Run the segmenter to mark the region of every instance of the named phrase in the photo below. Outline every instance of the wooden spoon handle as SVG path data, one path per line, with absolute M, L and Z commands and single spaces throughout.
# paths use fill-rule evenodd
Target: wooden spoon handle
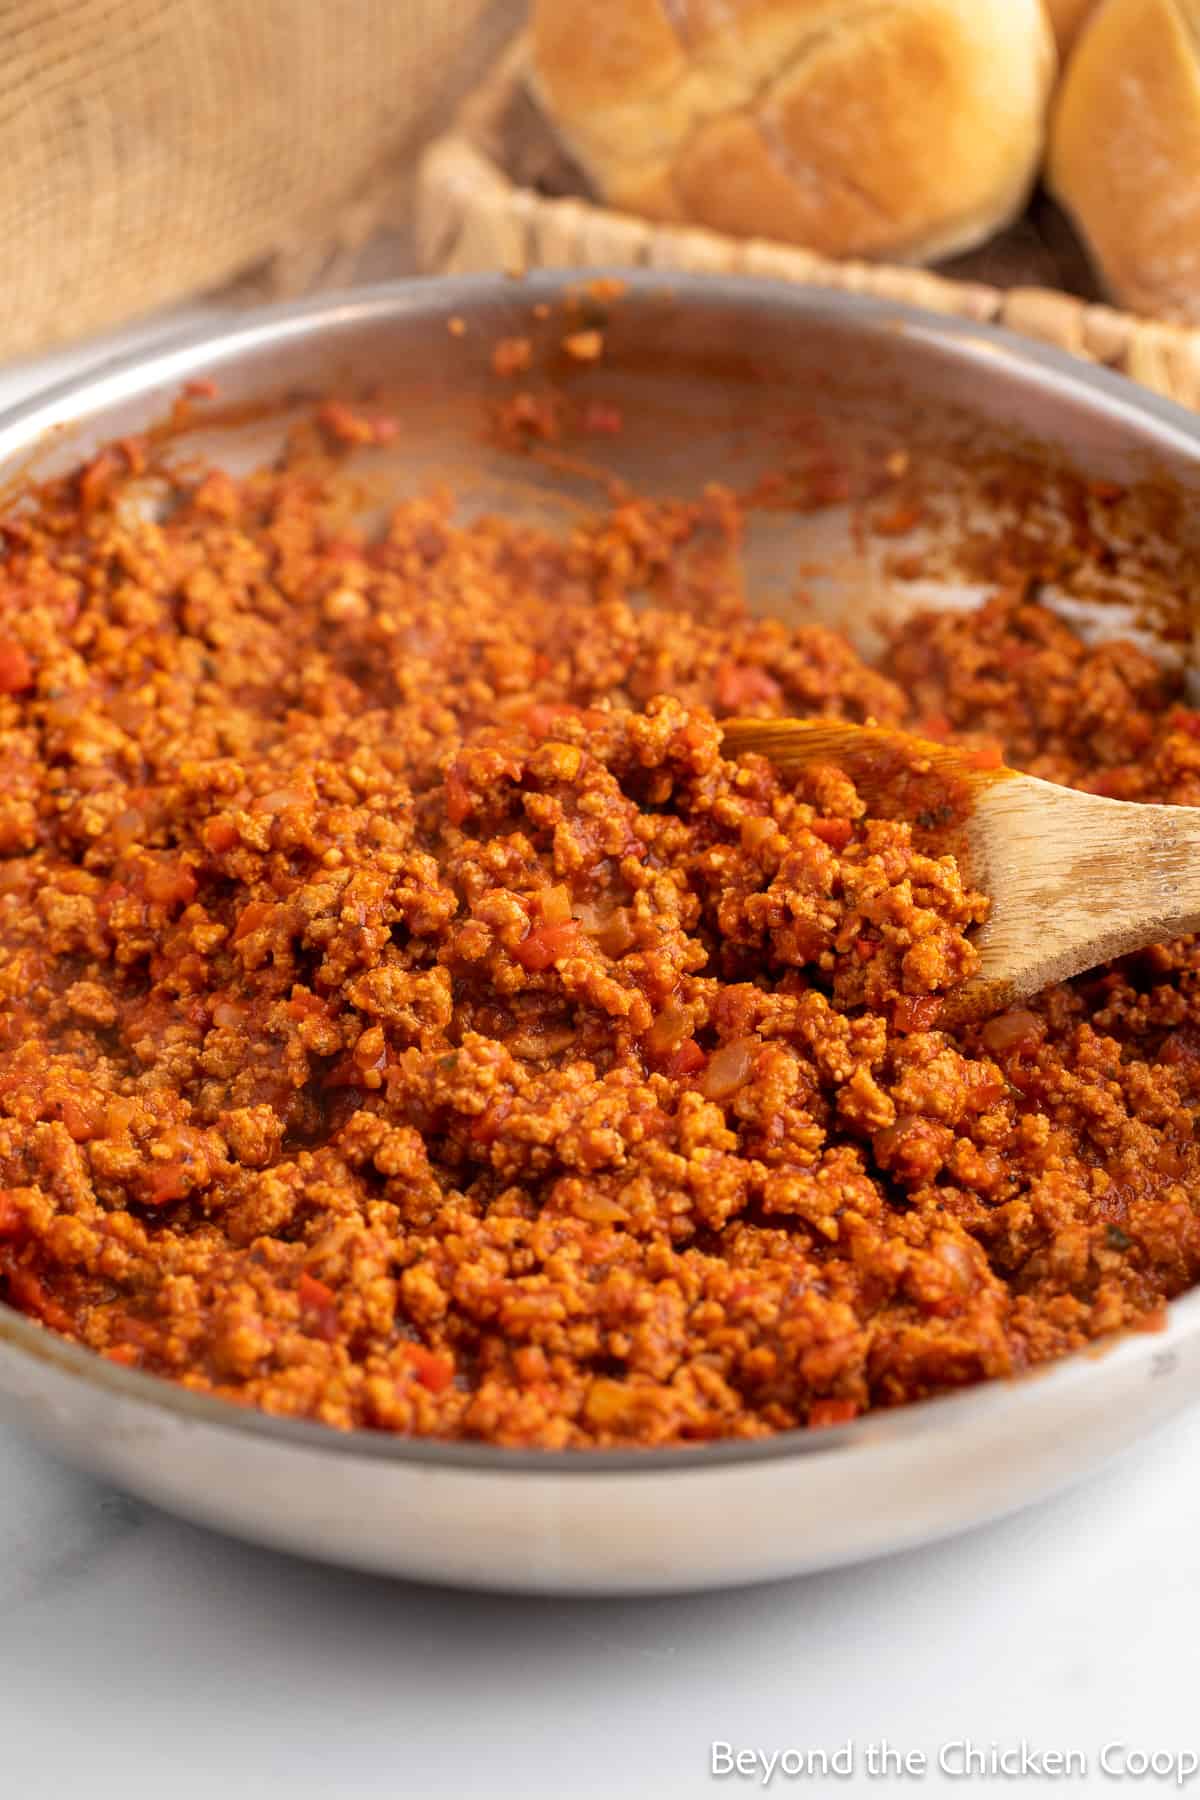
M 1174 806 L 1142 806 L 1078 792 L 1030 777 L 1015 776 L 986 785 L 977 792 L 970 829 L 969 878 L 985 891 L 1004 896 L 974 940 L 981 957 L 980 981 L 1004 980 L 1011 995 L 1022 996 L 1153 943 L 1200 930 L 1200 809 Z
M 889 727 L 852 725 L 840 720 L 800 720 L 786 719 L 732 719 L 721 722 L 724 753 L 731 758 L 750 752 L 764 757 L 783 770 L 796 770 L 826 761 L 844 768 L 853 776 L 880 763 L 884 770 L 901 760 L 908 765 L 916 761 L 957 776 L 970 769 L 970 752 Z

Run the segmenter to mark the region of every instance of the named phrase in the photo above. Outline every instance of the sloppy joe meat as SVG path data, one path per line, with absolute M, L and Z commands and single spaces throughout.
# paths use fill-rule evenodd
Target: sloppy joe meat
M 823 1425 L 1031 1367 L 1125 1327 L 1153 1325 L 1200 1271 L 1194 1112 L 1200 1092 L 1200 946 L 1164 945 L 969 1028 L 943 1029 L 942 1003 L 976 968 L 970 937 L 988 903 L 913 822 L 872 816 L 848 776 L 831 767 L 785 781 L 759 758 L 723 758 L 719 719 L 749 713 L 872 719 L 1000 745 L 1021 767 L 1123 798 L 1200 801 L 1200 723 L 1169 676 L 1130 643 L 1089 648 L 1019 587 L 978 614 L 917 618 L 876 671 L 831 631 L 750 618 L 733 573 L 738 509 L 718 492 L 695 504 L 629 502 L 561 537 L 492 520 L 461 526 L 439 500 L 403 500 L 377 535 L 356 530 L 348 474 L 308 454 L 239 480 L 218 469 L 177 475 L 156 520 L 130 504 L 122 478 L 138 459 L 119 449 L 10 514 L 0 581 L 0 1291 L 13 1306 L 112 1360 L 272 1413 L 380 1430 L 526 1446 L 662 1445 Z M 383 428 L 342 409 L 363 442 Z

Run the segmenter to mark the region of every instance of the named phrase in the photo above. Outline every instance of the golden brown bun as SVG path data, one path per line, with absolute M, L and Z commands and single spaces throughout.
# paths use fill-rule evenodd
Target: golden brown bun
M 832 256 L 862 255 L 920 262 L 965 250 L 1011 220 L 1023 207 L 1040 159 L 1047 99 L 1057 62 L 1042 0 L 533 0 L 531 69 L 544 109 L 604 200 L 653 218 L 702 224 L 727 233 L 792 241 Z
M 1087 15 L 1096 8 L 1098 0 L 1045 0 L 1046 5 L 1056 37 L 1061 58 L 1065 59 Z
M 1200 325 L 1200 0 L 1105 0 L 1081 36 L 1061 86 L 1053 120 L 1047 178 L 1054 193 L 1075 220 L 1115 298 L 1129 309 Z

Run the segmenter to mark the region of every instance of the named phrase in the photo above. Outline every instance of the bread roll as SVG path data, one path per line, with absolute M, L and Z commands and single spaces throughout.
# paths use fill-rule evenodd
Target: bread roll
M 1057 41 L 1060 55 L 1064 60 L 1074 41 L 1085 18 L 1096 6 L 1098 0 L 1045 0 Z
M 1042 0 L 533 0 L 532 76 L 547 113 L 604 200 L 655 219 L 698 223 L 726 233 L 791 241 L 825 254 L 924 262 L 967 249 L 1011 220 L 1024 205 L 1041 156 L 1046 104 L 1057 61 Z
M 1075 221 L 1115 299 L 1132 310 L 1200 326 L 1200 0 L 1105 0 L 1079 39 L 1058 96 L 1053 119 L 1047 177 L 1051 189 Z

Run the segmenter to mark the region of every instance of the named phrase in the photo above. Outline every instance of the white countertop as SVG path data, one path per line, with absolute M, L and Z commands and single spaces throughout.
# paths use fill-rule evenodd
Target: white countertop
M 1176 1793 L 1167 1781 L 1108 1783 L 1095 1765 L 1105 1744 L 1119 1741 L 1151 1751 L 1200 1749 L 1194 1645 L 1200 1598 L 1196 1519 L 1200 1480 L 1200 1416 L 1194 1415 L 1071 1495 L 938 1547 L 785 1585 L 706 1596 L 634 1601 L 515 1600 L 453 1593 L 333 1571 L 227 1541 L 123 1498 L 0 1432 L 0 1735 L 4 1794 L 207 1800 L 398 1800 L 494 1796 L 498 1800 L 648 1800 L 763 1791 L 753 1780 L 710 1776 L 712 1741 L 766 1751 L 854 1746 L 859 1767 L 851 1780 L 801 1781 L 775 1776 L 769 1793 L 1009 1792 L 1012 1779 L 951 1781 L 934 1772 L 939 1747 L 963 1740 L 1084 1753 L 1092 1773 L 1086 1781 L 1036 1783 L 1072 1792 Z M 864 1770 L 868 1745 L 884 1740 L 932 1759 L 926 1780 L 871 1780 Z
M 948 1544 L 848 1571 L 752 1591 L 653 1601 L 521 1601 L 448 1593 L 322 1569 L 237 1544 L 169 1519 L 59 1465 L 6 1430 L 0 1438 L 0 1796 L 201 1800 L 359 1800 L 425 1796 L 656 1800 L 763 1791 L 763 1775 L 712 1775 L 714 1740 L 745 1753 L 853 1749 L 853 1775 L 795 1779 L 779 1769 L 766 1791 L 814 1795 L 919 1792 L 1006 1793 L 1023 1786 L 1096 1794 L 1177 1792 L 1173 1770 L 1160 1779 L 1105 1776 L 1101 1750 L 1118 1743 L 1145 1753 L 1200 1755 L 1194 1640 L 1200 1612 L 1200 1411 L 1070 1495 Z M 964 1742 L 1083 1757 L 1087 1775 L 952 1778 L 937 1771 L 939 1750 L 960 1769 Z M 85 362 L 95 349 L 0 373 L 0 406 Z M 871 1776 L 867 1753 L 882 1742 L 929 1759 L 927 1774 Z M 1200 1774 L 1182 1789 L 1200 1796 Z

